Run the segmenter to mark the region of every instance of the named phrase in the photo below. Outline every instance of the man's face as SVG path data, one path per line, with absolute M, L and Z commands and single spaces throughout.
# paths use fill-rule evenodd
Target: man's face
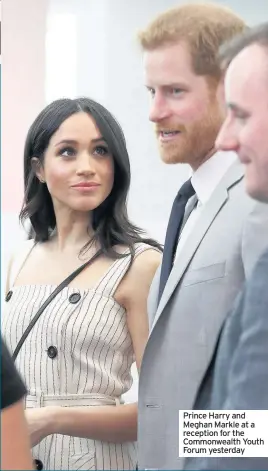
M 245 166 L 245 177 L 247 192 L 256 199 L 268 202 L 268 51 L 258 45 L 255 44 L 247 47 L 238 54 L 231 63 L 227 71 L 225 79 L 225 97 L 228 111 L 226 119 L 218 136 L 216 144 L 218 148 L 225 150 L 232 150 L 236 151 L 240 160 Z
M 145 77 L 146 85 L 151 95 L 150 120 L 154 122 L 160 153 L 164 163 L 189 163 L 193 169 L 197 168 L 207 159 L 214 147 L 215 140 L 223 120 L 223 116 L 216 97 L 217 88 L 209 85 L 207 79 L 203 76 L 199 76 L 194 73 L 189 48 L 185 43 L 181 42 L 170 45 L 167 45 L 145 52 Z

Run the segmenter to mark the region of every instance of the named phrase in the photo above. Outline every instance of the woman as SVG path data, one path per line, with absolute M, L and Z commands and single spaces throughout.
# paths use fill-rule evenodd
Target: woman
M 42 111 L 31 127 L 26 141 L 24 162 L 25 184 L 25 201 L 20 220 L 30 219 L 34 240 L 27 241 L 24 248 L 15 255 L 10 265 L 3 329 L 6 340 L 13 353 L 22 335 L 39 308 L 63 279 L 101 249 L 103 253 L 53 299 L 33 327 L 18 354 L 16 364 L 28 388 L 27 403 L 27 417 L 37 469 L 132 469 L 136 467 L 135 444 L 137 429 L 137 404 L 122 404 L 121 395 L 129 389 L 132 383 L 130 369 L 134 359 L 139 369 L 148 334 L 146 303 L 150 285 L 161 258 L 158 244 L 151 240 L 143 240 L 140 235 L 141 231 L 131 224 L 127 217 L 126 202 L 130 181 L 129 159 L 123 134 L 119 125 L 107 110 L 89 98 L 57 100 Z
M 1 337 L 1 427 L 1 457 L 0 470 L 28 470 L 33 469 L 27 426 L 24 413 L 23 398 L 26 393 L 25 387 L 15 368 L 9 353 Z

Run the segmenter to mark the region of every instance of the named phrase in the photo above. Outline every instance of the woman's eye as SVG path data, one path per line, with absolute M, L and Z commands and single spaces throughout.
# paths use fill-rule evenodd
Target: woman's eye
M 99 146 L 95 148 L 94 153 L 98 154 L 99 155 L 104 156 L 108 154 L 109 152 L 107 148 L 108 147 L 103 146 Z
M 74 156 L 76 152 L 75 151 L 73 148 L 69 147 L 65 148 L 64 148 L 60 151 L 60 155 L 64 156 L 65 157 L 70 157 Z

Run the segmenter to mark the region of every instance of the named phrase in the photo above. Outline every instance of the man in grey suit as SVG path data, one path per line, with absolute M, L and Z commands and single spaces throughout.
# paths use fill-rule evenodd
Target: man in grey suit
M 268 410 L 268 251 L 266 250 L 259 260 L 234 309 L 226 319 L 218 345 L 197 396 L 194 407 L 198 409 L 217 409 Z M 254 28 L 223 49 L 221 55 L 224 66 L 229 64 L 225 80 L 226 98 L 228 114 L 217 140 L 218 146 L 225 150 L 235 150 L 245 166 L 245 182 L 248 193 L 257 200 L 268 203 L 268 136 L 267 132 L 268 114 L 268 23 Z M 254 470 L 261 469 L 268 470 L 268 457 L 264 458 L 221 458 L 186 459 L 186 469 Z
M 156 275 L 151 288 L 148 303 L 150 334 L 144 354 L 140 374 L 139 391 L 138 444 L 138 464 L 140 469 L 182 469 L 185 464 L 178 451 L 179 435 L 178 418 L 180 409 L 192 409 L 198 389 L 210 362 L 221 328 L 234 301 L 263 249 L 267 245 L 268 213 L 266 206 L 251 199 L 246 193 L 244 187 L 244 169 L 234 152 L 216 152 L 215 140 L 224 119 L 225 110 L 217 96 L 221 73 L 217 58 L 218 46 L 244 30 L 245 26 L 242 20 L 229 10 L 221 6 L 211 4 L 188 4 L 169 11 L 159 16 L 139 37 L 144 51 L 146 85 L 152 97 L 150 118 L 155 124 L 161 157 L 165 163 L 189 163 L 194 173 L 175 199 L 167 231 L 162 265 Z

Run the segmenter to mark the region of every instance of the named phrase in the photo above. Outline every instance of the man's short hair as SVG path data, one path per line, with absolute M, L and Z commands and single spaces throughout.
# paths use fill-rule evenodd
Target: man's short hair
M 245 30 L 246 26 L 243 20 L 236 14 L 226 7 L 210 3 L 190 3 L 169 10 L 160 15 L 144 30 L 139 33 L 139 42 L 144 50 L 153 50 L 159 47 L 174 43 L 181 41 L 189 45 L 192 60 L 193 70 L 198 75 L 210 76 L 218 82 L 221 77 L 221 70 L 218 61 L 218 51 L 220 46 Z
M 245 48 L 251 45 L 256 44 L 262 46 L 268 50 L 268 22 L 267 22 L 246 30 L 243 34 L 241 34 L 221 47 L 218 55 L 219 61 L 221 65 L 222 70 L 226 70 L 229 65 L 234 58 Z

